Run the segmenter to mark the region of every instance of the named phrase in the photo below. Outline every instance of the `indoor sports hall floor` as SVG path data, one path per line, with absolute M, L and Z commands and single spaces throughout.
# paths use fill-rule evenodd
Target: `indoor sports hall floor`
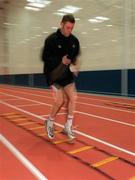
M 3 180 L 31 180 L 38 179 L 43 180 L 47 179 L 52 180 L 103 180 L 107 179 L 126 180 L 135 179 L 135 99 L 131 98 L 127 98 L 108 96 L 80 93 L 78 91 L 78 98 L 76 104 L 74 130 L 77 137 L 74 142 L 70 142 L 65 135 L 61 133 L 65 119 L 66 110 L 63 107 L 58 115 L 55 127 L 55 138 L 52 143 L 48 140 L 43 124 L 45 119 L 48 115 L 53 101 L 53 97 L 50 90 L 31 88 L 20 87 L 7 85 L 0 85 L 0 119 L 1 123 L 0 128 L 1 132 L 0 137 L 1 141 L 0 146 L 0 163 L 0 179 Z

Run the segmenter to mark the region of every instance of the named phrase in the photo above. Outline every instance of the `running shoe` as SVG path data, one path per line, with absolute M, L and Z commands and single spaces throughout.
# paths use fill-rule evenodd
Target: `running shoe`
M 46 129 L 49 139 L 53 139 L 54 137 L 54 127 L 53 126 L 54 124 L 53 120 L 48 119 L 46 120 L 45 121 L 45 125 Z
M 70 139 L 74 139 L 75 137 L 75 135 L 73 131 L 72 130 L 71 126 L 70 126 L 66 123 L 63 131 Z

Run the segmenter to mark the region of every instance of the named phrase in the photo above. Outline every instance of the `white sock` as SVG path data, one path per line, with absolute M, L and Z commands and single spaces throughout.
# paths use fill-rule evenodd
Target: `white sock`
M 54 124 L 54 119 L 50 117 L 48 118 L 49 122 L 48 120 L 48 124 L 52 129 Z
M 50 115 L 49 117 L 49 120 L 54 121 L 54 117 L 53 119 Z
M 69 115 L 68 115 L 66 124 L 70 129 L 72 127 L 73 121 L 73 116 Z
M 73 119 L 73 115 L 69 115 L 68 114 L 67 119 Z

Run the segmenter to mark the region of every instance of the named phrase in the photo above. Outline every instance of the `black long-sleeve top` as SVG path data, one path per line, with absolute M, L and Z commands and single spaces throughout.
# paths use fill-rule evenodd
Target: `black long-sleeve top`
M 51 72 L 56 68 L 62 63 L 62 57 L 66 55 L 68 55 L 68 58 L 71 59 L 72 63 L 74 63 L 76 59 L 80 52 L 80 47 L 78 39 L 72 34 L 66 38 L 61 32 L 59 28 L 58 30 L 46 38 L 45 42 L 42 55 L 42 59 L 44 63 L 44 73 L 45 73 L 48 84 L 50 85 L 54 83 L 51 78 Z M 61 82 L 66 81 L 73 80 L 73 75 L 71 71 L 70 71 L 68 67 L 67 69 L 62 75 L 60 79 L 54 80 L 59 84 L 61 84 Z

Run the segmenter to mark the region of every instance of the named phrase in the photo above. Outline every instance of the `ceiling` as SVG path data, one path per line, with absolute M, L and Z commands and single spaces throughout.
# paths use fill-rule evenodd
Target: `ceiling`
M 74 14 L 76 19 L 76 24 L 73 33 L 80 39 L 82 55 L 80 56 L 81 62 L 81 69 L 84 70 L 118 69 L 125 68 L 135 68 L 135 0 L 0 0 L 0 63 L 1 67 L 8 69 L 10 73 L 18 73 L 21 71 L 25 73 L 32 72 L 42 72 L 42 64 L 39 59 L 41 50 L 44 43 L 44 39 L 52 32 L 58 28 L 63 14 L 67 12 L 70 12 Z

